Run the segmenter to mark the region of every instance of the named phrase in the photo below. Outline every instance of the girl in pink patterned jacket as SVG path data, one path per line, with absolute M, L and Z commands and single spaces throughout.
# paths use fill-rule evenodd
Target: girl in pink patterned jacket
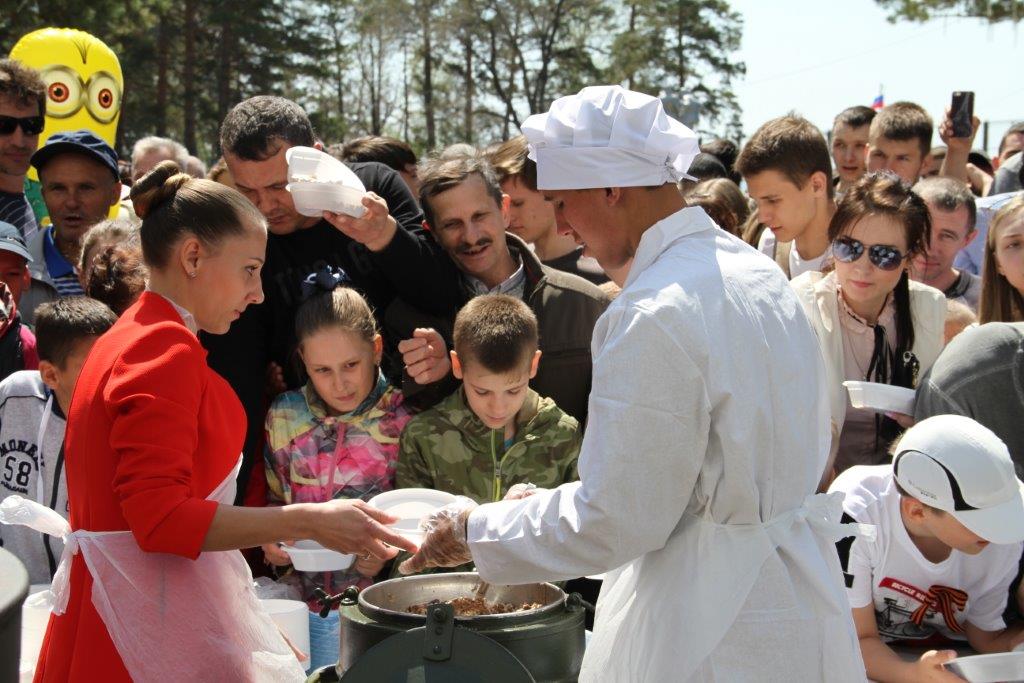
M 368 303 L 355 291 L 340 285 L 345 275 L 339 271 L 318 273 L 306 282 L 314 293 L 302 303 L 296 314 L 297 349 L 309 379 L 304 387 L 277 396 L 266 419 L 266 471 L 269 485 L 268 500 L 269 505 L 324 502 L 336 498 L 368 498 L 393 488 L 400 432 L 411 417 L 400 391 L 390 386 L 379 369 L 383 344 Z M 357 559 L 348 570 L 315 573 L 289 572 L 278 581 L 298 583 L 303 598 L 317 611 L 313 592 L 318 586 L 333 595 L 352 585 L 368 587 L 386 562 L 372 556 Z M 283 568 L 290 564 L 286 546 L 267 545 L 262 547 L 269 563 Z M 335 624 L 321 624 L 318 614 L 310 613 L 314 665 L 330 653 L 318 653 L 316 633 Z M 337 657 L 338 638 L 333 636 L 334 661 Z M 331 643 L 330 633 L 322 641 Z M 336 612 L 328 622 L 336 621 Z

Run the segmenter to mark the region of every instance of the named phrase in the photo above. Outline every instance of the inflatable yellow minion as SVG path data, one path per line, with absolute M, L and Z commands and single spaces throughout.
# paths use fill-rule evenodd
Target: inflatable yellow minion
M 38 70 L 47 86 L 46 120 L 45 129 L 38 140 L 41 147 L 54 132 L 89 129 L 114 147 L 124 87 L 122 71 L 118 58 L 106 44 L 91 34 L 75 29 L 50 27 L 34 31 L 22 37 L 11 50 L 9 57 Z M 39 192 L 36 168 L 29 168 L 27 194 L 39 218 L 46 214 Z

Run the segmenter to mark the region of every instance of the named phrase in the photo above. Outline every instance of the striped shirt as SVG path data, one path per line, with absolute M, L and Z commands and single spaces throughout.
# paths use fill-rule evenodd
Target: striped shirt
M 79 281 L 78 274 L 74 267 L 59 251 L 54 242 L 53 235 L 54 229 L 51 225 L 45 232 L 43 248 L 47 271 L 59 296 L 77 296 L 85 293 Z
M 34 213 L 28 200 L 23 193 L 12 193 L 0 191 L 0 220 L 16 226 L 27 244 L 38 231 L 38 227 Z

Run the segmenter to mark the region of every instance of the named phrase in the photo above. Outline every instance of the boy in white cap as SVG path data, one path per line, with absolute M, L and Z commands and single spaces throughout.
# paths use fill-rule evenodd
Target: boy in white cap
M 608 572 L 598 602 L 593 638 L 585 654 L 580 680 L 608 682 L 864 681 L 865 676 L 832 542 L 842 537 L 840 501 L 813 494 L 824 470 L 830 437 L 821 361 L 815 336 L 781 270 L 743 242 L 718 228 L 700 207 L 687 207 L 675 187 L 699 150 L 695 133 L 666 115 L 659 99 L 613 86 L 597 86 L 555 101 L 549 113 L 529 118 L 522 127 L 537 163 L 538 187 L 554 204 L 561 231 L 572 233 L 624 289 L 594 327 L 591 409 L 579 461 L 580 481 L 537 492 L 527 498 L 477 506 L 468 500 L 453 504 L 425 519 L 428 532 L 418 554 L 402 565 L 403 571 L 473 562 L 488 582 L 518 584 Z
M 1024 538 L 1024 496 L 1006 445 L 988 429 L 966 416 L 942 415 L 923 420 L 907 431 L 895 447 L 892 465 L 850 467 L 835 480 L 830 490 L 845 493 L 844 511 L 852 520 L 876 526 L 876 537 L 841 541 L 837 544 L 868 675 L 876 681 L 961 681 L 942 666 L 957 656 L 954 650 L 928 651 L 915 661 L 904 661 L 888 645 L 894 641 L 922 646 L 947 646 L 958 641 L 982 653 L 1009 651 L 1024 640 L 1024 629 L 1019 624 L 1008 629 L 1002 618 L 1010 585 L 1017 572 Z

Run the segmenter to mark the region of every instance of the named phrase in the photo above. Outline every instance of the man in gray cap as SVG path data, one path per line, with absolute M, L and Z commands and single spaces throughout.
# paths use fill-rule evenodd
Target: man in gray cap
M 573 234 L 624 289 L 595 326 L 589 420 L 579 460 L 580 481 L 513 500 L 479 506 L 462 499 L 424 519 L 428 531 L 418 554 L 402 565 L 403 572 L 473 561 L 486 582 L 517 584 L 607 572 L 598 605 L 593 638 L 584 658 L 580 681 L 864 681 L 865 676 L 833 541 L 855 532 L 840 525 L 841 497 L 814 496 L 829 450 L 830 433 L 818 342 L 781 270 L 738 239 L 717 228 L 701 207 L 687 208 L 674 186 L 699 150 L 694 133 L 665 114 L 658 98 L 602 85 L 556 101 L 548 113 L 529 118 L 522 127 L 538 165 L 538 187 L 554 204 L 562 229 Z

